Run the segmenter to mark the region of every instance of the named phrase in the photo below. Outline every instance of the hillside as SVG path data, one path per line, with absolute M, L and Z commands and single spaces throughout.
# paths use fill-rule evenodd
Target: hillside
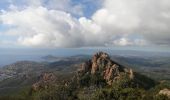
M 23 72 L 39 72 L 39 74 L 35 75 L 34 78 L 29 78 L 31 82 L 28 82 L 31 84 L 23 85 L 20 84 L 24 82 L 26 83 L 29 81 L 24 77 L 17 77 L 10 78 L 0 83 L 1 87 L 3 87 L 12 84 L 16 86 L 11 86 L 11 88 L 16 88 L 11 91 L 7 86 L 6 89 L 6 93 L 9 95 L 0 95 L 0 99 L 5 100 L 45 100 L 168 100 L 169 90 L 170 88 L 169 83 L 165 82 L 160 83 L 156 80 L 154 80 L 137 72 L 133 70 L 133 67 L 129 67 L 125 64 L 119 63 L 111 58 L 107 53 L 102 52 L 98 52 L 92 56 L 92 58 L 82 63 L 86 59 L 80 59 L 80 57 L 76 57 L 77 59 L 68 60 L 69 58 L 54 62 L 47 63 L 41 64 L 35 68 L 33 66 L 28 68 L 28 65 L 26 70 L 23 70 L 28 63 L 23 63 L 21 67 L 14 67 L 19 64 L 17 63 L 12 66 L 5 67 L 5 69 L 12 70 L 15 72 L 19 69 Z M 37 63 L 32 63 L 33 65 L 37 65 Z M 37 70 L 31 70 L 32 68 Z M 14 91 L 18 91 L 15 94 Z M 17 82 L 15 84 L 12 82 Z M 5 91 L 2 88 L 0 89 Z
M 159 91 L 164 88 L 169 86 L 163 84 L 159 84 L 158 82 L 136 72 L 132 69 L 122 65 L 114 61 L 110 58 L 108 54 L 102 52 L 98 52 L 89 60 L 81 64 L 80 68 L 78 70 L 75 74 L 71 79 L 68 79 L 58 84 L 54 84 L 53 83 L 54 79 L 51 79 L 50 74 L 46 75 L 47 80 L 43 78 L 33 85 L 32 89 L 32 95 L 37 95 L 41 98 L 33 97 L 34 99 L 47 100 L 49 99 L 54 100 L 69 100 L 67 99 L 74 100 L 113 100 L 164 100 L 168 100 L 168 97 L 165 95 L 159 95 Z M 48 86 L 50 85 L 48 84 L 53 84 L 53 85 Z M 36 84 L 36 89 L 35 87 Z

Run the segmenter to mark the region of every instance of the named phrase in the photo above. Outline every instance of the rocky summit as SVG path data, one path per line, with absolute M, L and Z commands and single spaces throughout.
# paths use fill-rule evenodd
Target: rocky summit
M 110 85 L 115 81 L 120 79 L 122 74 L 127 74 L 130 79 L 133 79 L 134 77 L 134 73 L 132 69 L 128 68 L 125 67 L 112 60 L 111 59 L 107 53 L 101 52 L 99 52 L 95 54 L 94 55 L 91 60 L 90 60 L 86 62 L 81 65 L 81 69 L 79 69 L 78 73 L 84 74 L 88 73 L 93 74 L 100 73 L 100 74 L 107 83 L 109 85 Z

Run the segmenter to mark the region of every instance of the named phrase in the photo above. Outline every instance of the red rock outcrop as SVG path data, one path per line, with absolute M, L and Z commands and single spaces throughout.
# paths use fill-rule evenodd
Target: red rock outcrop
M 40 77 L 38 82 L 37 82 L 32 85 L 32 89 L 35 91 L 37 91 L 41 89 L 47 89 L 50 85 L 51 84 L 55 82 L 56 78 L 54 74 L 52 73 L 43 73 Z
M 81 73 L 88 73 L 86 72 L 93 74 L 97 73 L 95 72 L 100 72 L 103 77 L 110 86 L 112 82 L 120 78 L 120 75 L 122 72 L 128 74 L 130 79 L 133 79 L 134 77 L 134 75 L 132 69 L 126 68 L 111 60 L 108 54 L 103 52 L 99 52 L 95 54 L 92 58 L 92 59 L 87 62 L 86 62 L 82 64 L 82 68 L 78 71 Z

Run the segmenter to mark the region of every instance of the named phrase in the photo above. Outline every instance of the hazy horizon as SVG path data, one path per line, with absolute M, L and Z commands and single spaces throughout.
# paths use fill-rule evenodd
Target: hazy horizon
M 168 57 L 170 56 L 170 52 L 166 51 L 154 51 L 147 49 L 149 50 L 130 50 L 132 49 L 127 50 L 120 48 L 118 49 L 117 47 L 116 49 L 112 48 L 65 48 L 51 49 L 29 48 L 30 49 L 22 48 L 0 48 L 1 52 L 0 53 L 0 67 L 2 67 L 2 66 L 14 63 L 18 61 L 43 61 L 42 57 L 49 55 L 51 55 L 57 57 L 65 57 L 81 55 L 92 55 L 96 52 L 101 51 L 103 51 L 110 54 L 110 55 L 125 56 L 131 56 L 148 57 L 153 56 L 157 57 L 161 56 L 164 57 Z

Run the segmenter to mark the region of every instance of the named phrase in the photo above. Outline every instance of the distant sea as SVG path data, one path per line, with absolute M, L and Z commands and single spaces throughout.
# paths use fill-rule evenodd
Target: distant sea
M 61 49 L 63 48 L 57 49 L 36 49 L 24 48 L 20 49 L 8 48 L 0 48 L 0 67 L 13 63 L 19 61 L 40 61 L 44 60 L 41 58 L 48 55 L 52 55 L 58 57 L 63 57 L 79 55 L 91 55 L 96 52 L 99 51 L 104 51 L 110 54 L 124 56 L 143 56 L 141 57 L 150 56 L 166 56 L 170 57 L 170 52 L 157 52 L 145 51 L 127 50 L 119 50 L 104 48 L 95 48 L 91 49 L 87 48 L 81 48 L 77 49 L 75 48 L 71 48 Z
M 64 57 L 78 55 L 86 54 L 90 54 L 94 51 L 93 50 L 83 49 L 74 49 L 76 48 L 70 49 L 32 49 L 28 48 L 30 49 L 23 48 L 25 49 L 16 49 L 0 48 L 0 67 L 13 63 L 19 61 L 42 61 L 42 59 L 40 59 L 44 56 L 51 55 L 58 57 Z

